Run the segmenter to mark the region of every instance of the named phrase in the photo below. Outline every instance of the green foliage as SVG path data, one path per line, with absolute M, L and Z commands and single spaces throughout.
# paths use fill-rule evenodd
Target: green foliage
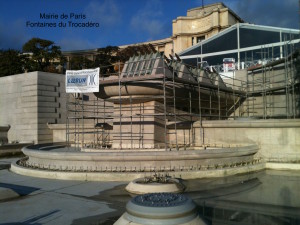
M 145 45 L 147 44 L 142 44 L 140 45 L 136 45 L 128 46 L 125 48 L 119 51 L 117 55 L 119 59 L 123 62 L 125 62 L 130 59 L 129 58 L 133 56 L 149 54 L 154 52 L 155 53 L 156 51 L 152 44 Z
M 115 72 L 114 67 L 113 65 L 117 62 L 119 61 L 119 55 L 118 57 L 119 47 L 115 46 L 106 46 L 108 47 L 98 49 L 98 52 L 95 58 L 94 65 L 96 67 L 100 67 L 100 74 L 113 73 Z
M 111 73 L 115 72 L 114 68 L 114 64 L 119 61 L 119 55 L 118 57 L 119 47 L 115 46 L 106 46 L 108 47 L 100 48 L 98 49 L 97 53 L 94 57 L 94 62 L 83 55 L 77 56 L 72 56 L 69 63 L 70 63 L 70 69 L 75 70 L 86 69 L 91 68 L 100 67 L 101 74 Z
M 69 64 L 70 62 L 70 68 L 73 70 L 79 70 L 89 68 L 93 68 L 94 66 L 94 62 L 90 60 L 83 56 L 75 56 L 71 58 Z
M 27 61 L 26 66 L 29 72 L 30 71 L 36 71 L 34 70 L 49 72 L 56 72 L 54 71 L 53 70 L 55 61 L 60 64 L 65 60 L 63 57 L 59 46 L 55 45 L 53 41 L 46 40 L 38 38 L 33 38 L 27 42 L 23 45 L 23 52 L 32 53 L 32 55 L 31 60 Z
M 115 46 L 108 46 L 104 48 L 99 48 L 96 57 L 95 61 L 97 65 L 98 64 L 104 66 L 102 65 L 107 65 L 115 63 L 119 60 L 119 57 L 117 55 L 119 51 L 119 47 Z
M 0 77 L 16 74 L 23 73 L 25 68 L 26 58 L 26 56 L 22 55 L 17 51 L 15 50 L 10 49 L 8 50 L 0 50 Z
M 59 72 L 56 66 L 64 65 L 67 61 L 66 59 L 62 54 L 59 46 L 55 45 L 53 41 L 37 38 L 33 38 L 23 45 L 23 55 L 17 51 L 13 50 L 0 51 L 0 76 L 4 76 L 21 73 L 26 71 L 31 72 L 29 71 Z M 139 55 L 148 54 L 155 51 L 152 45 L 137 45 L 135 46 L 131 46 L 121 49 L 116 46 L 108 46 L 103 48 L 99 48 L 93 60 L 91 60 L 84 55 L 72 56 L 70 60 L 70 69 L 77 70 L 100 67 L 100 74 L 109 74 L 114 73 L 120 70 L 121 71 L 125 62 L 131 57 L 135 55 Z M 62 66 L 59 67 L 62 69 Z
M 140 55 L 149 54 L 156 51 L 151 44 L 146 45 L 144 44 L 140 45 L 129 46 L 125 48 L 121 49 L 116 46 L 108 46 L 103 48 L 99 48 L 94 56 L 94 61 L 90 60 L 83 55 L 79 56 L 72 56 L 70 60 L 70 69 L 76 70 L 100 67 L 100 74 L 105 76 L 122 70 L 124 63 L 131 57 L 135 55 Z M 119 64 L 120 61 L 120 66 Z

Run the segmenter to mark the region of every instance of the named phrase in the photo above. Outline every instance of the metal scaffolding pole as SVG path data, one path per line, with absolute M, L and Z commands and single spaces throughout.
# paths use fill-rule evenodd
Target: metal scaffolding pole
M 118 75 L 119 81 L 119 127 L 120 125 L 119 130 L 120 128 L 119 132 L 120 144 L 120 149 L 122 149 L 122 107 L 121 92 L 121 79 L 120 66 L 120 62 L 119 60 L 118 66 L 119 72 L 118 70 L 119 75 L 118 73 L 119 77 Z
M 166 115 L 167 113 L 166 106 L 167 108 L 166 103 L 167 105 L 166 96 L 166 80 L 165 63 L 163 59 L 163 69 L 164 73 L 163 80 L 163 88 L 164 104 L 164 129 L 165 139 L 164 137 L 165 141 L 165 150 L 167 150 L 167 119 Z
M 96 133 L 96 126 L 97 122 L 96 122 L 97 120 L 95 116 L 96 114 L 95 110 L 96 108 L 96 102 L 97 101 L 93 100 L 93 117 L 94 115 L 93 122 L 93 142 L 92 146 L 93 148 L 95 147 Z
M 198 99 L 199 115 L 200 130 L 199 135 L 200 133 L 200 141 L 202 141 L 202 145 L 204 145 L 204 135 L 202 135 L 203 131 L 202 124 L 202 117 L 201 100 L 201 90 L 200 83 L 201 77 L 200 79 L 201 74 L 201 70 L 198 70 L 198 57 L 197 60 L 197 67 L 198 79 L 199 77 L 197 84 L 198 82 Z
M 250 113 L 249 110 L 250 112 L 249 100 L 248 91 L 249 93 L 248 89 L 249 85 L 249 81 L 248 72 L 246 75 L 246 92 L 247 106 L 247 117 L 250 117 Z
M 212 112 L 212 98 L 211 94 L 212 96 L 212 92 L 210 89 L 209 103 L 209 113 L 211 116 Z
M 291 61 L 291 79 L 292 85 L 291 83 L 292 87 L 292 94 L 293 110 L 293 117 L 295 120 L 296 116 L 296 106 L 295 91 L 295 81 L 296 77 L 295 75 L 294 60 L 293 56 L 292 54 Z M 293 46 L 292 53 L 294 52 L 294 44 Z
M 105 139 L 104 135 L 106 134 L 105 130 L 106 116 L 106 102 L 104 99 L 103 104 L 103 119 L 104 117 L 103 122 L 103 124 L 101 132 L 102 132 L 101 139 L 102 139 L 101 142 L 101 146 L 103 147 L 105 146 L 104 141 L 105 143 Z
M 221 118 L 221 112 L 220 97 L 220 89 L 219 82 L 220 84 L 220 79 L 218 76 L 218 109 L 219 113 L 218 111 L 219 119 L 220 121 Z
M 81 100 L 82 104 L 82 127 L 81 131 L 82 135 L 82 140 L 81 147 L 84 147 L 84 98 L 82 93 L 82 102 Z
M 193 128 L 192 113 L 192 101 L 191 92 L 189 89 L 189 105 L 190 121 L 190 125 L 189 140 L 189 146 L 191 146 L 193 142 Z M 191 85 L 190 88 L 191 90 Z
M 252 92 L 253 94 L 255 89 L 254 84 L 254 73 L 252 70 Z M 254 99 L 252 102 L 252 115 L 254 116 L 255 115 L 254 106 Z
M 285 85 L 286 101 L 286 118 L 289 118 L 289 97 L 288 80 L 288 54 L 287 52 L 288 50 L 286 36 L 284 38 L 285 45 L 284 46 L 284 54 L 285 56 L 284 61 L 285 77 Z
M 236 110 L 235 103 L 236 105 L 235 100 L 235 81 L 234 83 L 235 79 L 234 80 L 235 76 L 235 69 L 233 72 L 233 81 L 232 79 L 233 87 L 232 88 L 233 92 L 233 96 L 234 102 L 233 100 L 234 114 L 234 121 L 236 117 Z
M 176 150 L 179 150 L 178 146 L 177 131 L 177 124 L 176 109 L 176 98 L 175 83 L 175 73 L 173 68 L 172 74 L 173 88 L 173 109 L 174 117 L 175 123 L 174 121 L 175 129 L 175 136 Z
M 69 128 L 70 130 L 69 122 L 70 124 L 69 117 L 69 93 L 66 93 L 66 143 L 69 149 L 70 144 L 69 137 Z
M 263 85 L 262 83 L 263 91 L 262 89 L 263 97 L 263 119 L 266 119 L 266 103 L 267 105 L 266 100 L 266 70 L 265 66 L 263 66 L 262 71 L 262 75 Z
M 78 136 L 77 129 L 77 112 L 78 114 L 77 105 L 77 101 L 76 97 L 77 93 L 76 93 L 74 98 L 75 106 L 75 115 L 74 119 L 75 127 L 74 126 L 75 130 L 74 134 L 75 136 L 75 147 L 77 148 L 78 141 L 77 140 Z
M 133 148 L 133 136 L 132 135 L 133 131 L 132 124 L 133 126 L 133 121 L 132 120 L 133 116 L 131 115 L 133 115 L 132 108 L 132 97 L 130 94 L 130 114 L 131 112 L 130 117 L 130 126 L 131 132 L 130 130 L 131 140 L 131 148 Z

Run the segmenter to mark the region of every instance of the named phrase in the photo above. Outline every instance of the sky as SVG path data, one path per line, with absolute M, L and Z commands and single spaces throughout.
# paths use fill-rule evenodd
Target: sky
M 26 0 L 0 0 L 0 49 L 12 49 L 21 50 L 24 43 L 34 37 L 50 40 L 61 47 L 62 51 L 90 49 L 104 47 L 110 45 L 116 46 L 161 39 L 172 36 L 172 21 L 180 16 L 186 16 L 187 10 L 193 8 L 202 6 L 202 1 L 204 5 L 219 2 L 215 0 Z M 223 0 L 223 3 L 231 9 L 245 21 L 254 24 L 299 29 L 299 12 L 298 0 Z M 92 27 L 74 27 L 82 23 L 87 24 L 94 23 Z M 41 27 L 43 23 L 48 23 L 46 27 Z M 49 16 L 50 18 L 43 17 L 44 14 Z M 65 24 L 65 27 L 59 27 Z

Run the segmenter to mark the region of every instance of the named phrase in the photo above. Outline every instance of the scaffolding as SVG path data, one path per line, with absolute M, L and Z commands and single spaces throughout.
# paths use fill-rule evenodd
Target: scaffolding
M 292 119 L 299 118 L 299 111 L 300 107 L 299 102 L 299 69 L 297 69 L 297 65 L 299 65 L 299 50 L 295 52 L 294 46 L 286 42 L 284 49 L 285 54 L 284 58 L 277 60 L 271 60 L 267 63 L 259 66 L 255 66 L 248 69 L 247 81 L 242 83 L 243 89 L 245 89 L 247 96 L 246 101 L 241 109 L 241 116 L 254 117 L 261 119 L 280 118 Z
M 86 151 L 93 151 L 99 149 L 148 149 L 177 150 L 196 147 L 204 143 L 202 120 L 233 120 L 241 118 L 251 119 L 290 118 L 300 118 L 300 100 L 299 96 L 300 90 L 299 66 L 300 54 L 288 43 L 285 47 L 290 49 L 291 54 L 287 55 L 281 60 L 273 61 L 266 64 L 249 68 L 240 72 L 233 72 L 233 76 L 220 75 L 213 67 L 201 68 L 197 66 L 185 65 L 178 56 L 167 58 L 159 53 L 153 53 L 146 55 L 133 57 L 125 63 L 120 62 L 114 65 L 102 66 L 100 71 L 113 71 L 109 67 L 114 67 L 116 72 L 112 73 L 100 72 L 100 86 L 113 88 L 106 92 L 102 88 L 99 93 L 91 94 L 67 94 L 67 108 L 66 139 L 69 144 Z M 147 89 L 151 94 L 143 95 L 139 92 Z M 197 131 L 194 126 L 197 122 L 201 126 Z M 112 96 L 105 96 L 113 92 Z M 137 93 L 132 92 L 137 89 Z

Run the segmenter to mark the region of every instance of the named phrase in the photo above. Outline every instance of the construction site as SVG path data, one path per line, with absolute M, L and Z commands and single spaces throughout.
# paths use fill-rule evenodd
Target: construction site
M 300 153 L 300 34 L 298 29 L 253 24 L 245 21 L 223 3 L 206 4 L 186 11 L 186 16 L 179 16 L 172 20 L 172 34 L 168 38 L 140 43 L 100 48 L 63 51 L 66 61 L 60 68 L 66 73 L 33 71 L 0 78 L 0 173 L 0 191 L 1 223 L 6 224 L 112 224 L 116 225 L 133 224 L 171 224 L 175 225 L 210 224 L 260 224 L 293 225 L 300 224 L 300 196 L 299 187 Z M 244 10 L 263 19 L 270 18 L 270 4 L 278 25 L 283 24 L 284 4 L 271 1 L 257 4 L 259 8 L 252 8 L 257 2 L 238 4 L 229 2 L 237 9 L 243 5 Z M 156 2 L 142 3 L 147 8 L 145 24 L 151 21 L 151 16 L 166 15 Z M 111 7 L 94 14 L 102 16 L 101 32 L 105 36 L 105 10 L 115 18 L 114 11 L 124 3 L 111 2 Z M 119 38 L 125 41 L 127 33 L 110 24 L 114 31 L 113 43 Z M 131 13 L 130 8 L 138 10 L 136 15 L 144 15 L 135 1 L 132 8 L 126 1 L 126 13 Z M 180 2 L 165 7 L 174 14 Z M 101 5 L 92 2 L 92 9 L 98 9 L 107 5 L 106 1 Z M 134 18 L 134 13 L 121 19 L 132 25 L 127 19 Z M 134 33 L 129 34 L 130 41 L 134 40 Z M 86 29 L 84 34 L 87 39 L 90 34 Z M 163 25 L 165 20 L 160 19 L 158 24 Z M 77 3 L 79 12 L 84 8 Z M 88 16 L 94 16 L 90 8 Z M 74 3 L 69 9 L 76 9 Z M 93 37 L 101 39 L 93 32 Z
M 298 51 L 291 46 L 286 44 L 285 48 L 290 48 L 285 57 L 276 60 L 272 57 L 267 63 L 252 65 L 245 69 L 233 71 L 233 76 L 221 75 L 212 65 L 204 68 L 200 62 L 195 66 L 186 65 L 178 55 L 169 58 L 156 52 L 132 57 L 124 64 L 120 63 L 110 66 L 115 68 L 101 67 L 101 71 L 109 71 L 109 73 L 100 73 L 100 91 L 91 95 L 80 94 L 76 95 L 68 95 L 67 107 L 66 140 L 70 144 L 87 149 L 151 149 L 155 148 L 173 150 L 201 147 L 216 143 L 206 143 L 204 135 L 202 125 L 206 121 L 224 120 L 229 121 L 245 121 L 279 119 L 298 119 L 300 115 L 299 80 L 300 82 L 299 65 L 300 56 Z

